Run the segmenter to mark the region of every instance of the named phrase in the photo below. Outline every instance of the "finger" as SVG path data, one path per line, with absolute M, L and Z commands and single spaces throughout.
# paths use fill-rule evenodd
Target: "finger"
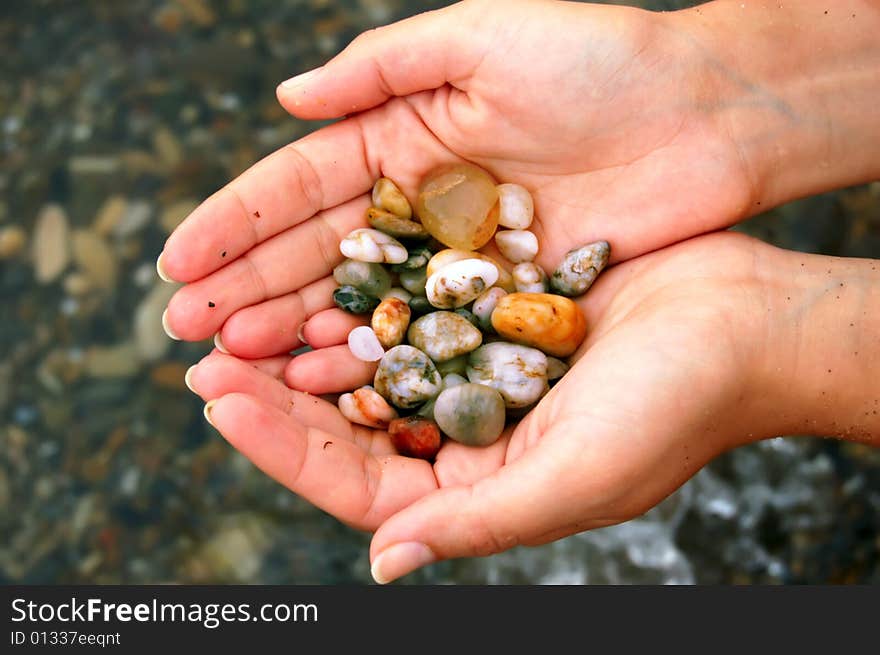
M 344 522 L 360 529 L 372 530 L 386 518 L 437 487 L 430 464 L 426 461 L 394 455 L 373 456 L 349 441 L 339 439 L 320 427 L 305 425 L 276 407 L 250 395 L 232 393 L 206 404 L 205 415 L 231 444 L 268 475 L 305 499 Z
M 337 308 L 332 308 L 317 313 L 304 324 L 302 334 L 305 342 L 314 348 L 321 349 L 347 343 L 348 335 L 354 328 L 363 325 L 370 325 L 370 318 L 365 315 L 354 315 Z
M 240 309 L 283 295 L 328 275 L 334 266 L 344 259 L 339 249 L 339 243 L 351 230 L 366 224 L 365 211 L 369 204 L 368 197 L 362 197 L 329 210 L 262 243 L 242 257 L 205 278 L 187 285 L 178 290 L 169 303 L 166 315 L 167 324 L 173 335 L 184 340 L 200 340 L 215 334 L 227 318 Z
M 228 318 L 218 333 L 220 346 L 229 353 L 249 359 L 266 357 L 279 353 L 287 353 L 304 345 L 301 337 L 304 333 L 302 328 L 311 317 L 322 315 L 333 304 L 332 293 L 337 285 L 333 277 L 326 277 L 299 290 L 237 311 Z
M 268 364 L 273 367 L 277 364 L 275 360 L 285 359 L 289 361 L 290 357 L 258 360 L 259 366 L 216 351 L 189 369 L 186 376 L 187 386 L 207 402 L 230 393 L 244 393 L 255 397 L 283 411 L 305 426 L 316 426 L 338 437 L 354 443 L 368 453 L 375 455 L 388 455 L 396 453 L 387 432 L 354 425 L 345 419 L 334 404 L 310 394 L 288 388 L 275 377 L 262 370 Z
M 485 39 L 473 39 L 469 27 L 474 12 L 460 5 L 421 14 L 393 24 L 368 31 L 358 36 L 344 51 L 320 68 L 282 83 L 277 90 L 278 99 L 289 112 L 301 118 L 314 119 L 338 117 L 373 107 L 393 96 L 402 96 L 442 86 L 448 82 L 460 88 L 466 87 L 468 79 L 483 56 L 483 51 L 488 45 Z
M 555 434 L 544 435 L 541 444 L 474 484 L 443 488 L 431 493 L 387 520 L 375 533 L 371 546 L 372 571 L 377 582 L 387 582 L 434 561 L 456 557 L 483 556 L 503 551 L 520 544 L 545 543 L 549 534 L 559 539 L 561 525 L 569 534 L 610 523 L 600 517 L 588 520 L 573 518 L 590 515 L 584 508 L 584 497 L 588 498 L 596 481 L 580 479 L 588 468 L 583 464 L 582 440 L 561 438 L 566 430 L 583 431 L 583 426 L 569 425 L 554 430 Z
M 200 279 L 224 266 L 266 239 L 306 220 L 321 210 L 329 209 L 369 191 L 379 174 L 375 164 L 367 160 L 360 119 L 354 118 L 325 127 L 279 150 L 262 160 L 203 202 L 169 237 L 157 265 L 165 277 L 184 283 Z M 311 250 L 311 242 L 302 251 Z
M 377 367 L 377 363 L 360 361 L 352 355 L 347 345 L 338 345 L 304 353 L 293 358 L 285 372 L 285 381 L 290 387 L 313 394 L 320 394 L 346 392 L 372 382 Z

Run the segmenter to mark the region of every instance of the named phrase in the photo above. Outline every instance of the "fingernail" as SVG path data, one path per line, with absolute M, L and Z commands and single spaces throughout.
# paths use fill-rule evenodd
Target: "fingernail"
M 418 542 L 403 542 L 389 547 L 380 553 L 374 560 L 371 567 L 371 575 L 378 584 L 385 584 L 411 572 L 421 567 L 435 562 L 436 558 L 428 546 Z
M 198 365 L 191 365 L 187 370 L 184 377 L 184 381 L 187 387 L 191 392 L 196 393 L 195 389 L 192 385 L 191 378 L 193 373 L 197 366 Z
M 181 340 L 173 331 L 170 327 L 168 323 L 167 316 L 168 309 L 166 308 L 163 312 L 161 320 L 163 329 L 170 338 L 176 340 Z
M 210 400 L 205 404 L 203 412 L 206 420 L 212 427 L 216 427 L 213 422 L 210 415 L 211 411 L 216 403 L 216 400 Z
M 320 67 L 301 74 L 282 82 L 281 86 L 288 88 L 294 88 L 302 85 L 312 80 L 323 68 Z
M 304 344 L 309 345 L 304 336 L 304 330 L 306 323 L 304 322 L 299 325 L 297 332 L 297 337 L 300 342 Z
M 217 349 L 222 353 L 226 354 L 230 354 L 230 351 L 227 350 L 223 344 L 221 338 L 220 334 L 219 332 L 214 335 L 214 344 Z
M 164 268 L 163 264 L 163 260 L 164 250 L 159 256 L 156 261 L 156 268 L 158 276 L 165 282 L 175 282 L 167 273 Z

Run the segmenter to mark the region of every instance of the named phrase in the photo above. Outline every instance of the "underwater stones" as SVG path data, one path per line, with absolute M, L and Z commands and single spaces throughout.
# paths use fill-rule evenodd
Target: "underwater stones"
M 610 244 L 606 241 L 598 241 L 567 252 L 562 261 L 550 277 L 550 287 L 556 293 L 569 297 L 579 296 L 587 291 L 606 265 L 610 256 Z
M 399 345 L 388 350 L 380 361 L 374 379 L 374 389 L 395 406 L 403 409 L 416 407 L 439 393 L 442 380 L 440 375 L 430 358 L 423 352 L 409 345 Z
M 505 425 L 505 404 L 500 394 L 494 389 L 485 385 L 469 383 L 450 387 L 441 392 L 434 403 L 434 419 L 442 431 L 451 438 L 466 445 L 475 446 L 486 446 L 492 444 L 500 437 Z
M 480 346 L 482 339 L 482 333 L 465 318 L 453 312 L 443 311 L 435 311 L 419 318 L 410 325 L 407 335 L 408 342 L 425 353 L 436 362 L 446 361 L 467 353 Z
M 572 354 L 582 342 L 586 334 L 586 321 L 580 310 L 574 302 L 564 296 L 542 293 L 514 293 L 505 296 L 499 300 L 491 316 L 492 325 L 498 334 L 507 340 L 537 348 L 547 354 L 557 357 L 565 357 Z
M 471 164 L 461 163 L 441 166 L 433 170 L 422 180 L 416 205 L 416 213 L 425 229 L 440 242 L 453 248 L 472 250 L 482 247 L 491 239 L 498 225 L 498 194 L 495 180 L 484 170 Z
M 471 353 L 468 359 L 467 377 L 471 383 L 486 385 L 495 389 L 501 394 L 507 408 L 515 408 L 527 406 L 537 401 L 548 390 L 547 367 L 547 358 L 544 353 L 534 348 L 506 342 L 495 342 L 482 346 Z

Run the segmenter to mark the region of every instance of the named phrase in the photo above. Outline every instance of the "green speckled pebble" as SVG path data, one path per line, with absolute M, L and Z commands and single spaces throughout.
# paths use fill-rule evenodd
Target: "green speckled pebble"
M 496 441 L 502 433 L 505 423 L 505 404 L 500 394 L 492 388 L 481 384 L 466 383 L 448 388 L 439 394 L 434 405 L 434 419 L 444 433 L 454 440 L 469 446 L 487 446 Z
M 362 314 L 371 313 L 378 305 L 380 301 L 378 298 L 367 295 L 354 287 L 347 284 L 336 289 L 333 294 L 333 299 L 336 305 L 345 311 L 354 314 Z
M 340 286 L 352 286 L 368 296 L 381 297 L 391 288 L 391 277 L 383 265 L 376 263 L 363 262 L 347 258 L 333 269 L 333 277 Z
M 426 296 L 414 296 L 408 303 L 414 317 L 415 316 L 421 316 L 438 310 L 427 300 Z
M 415 296 L 426 296 L 425 287 L 427 279 L 427 266 L 416 269 L 403 271 L 399 275 L 400 285 Z
M 399 273 L 405 271 L 409 271 L 426 267 L 433 254 L 427 247 L 422 246 L 408 250 L 408 257 L 406 261 L 399 264 L 395 264 L 391 266 L 391 270 Z

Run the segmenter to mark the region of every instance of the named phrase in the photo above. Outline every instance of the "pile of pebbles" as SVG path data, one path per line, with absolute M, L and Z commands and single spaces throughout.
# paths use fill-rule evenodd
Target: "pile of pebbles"
M 534 262 L 540 244 L 529 229 L 535 212 L 530 192 L 518 184 L 499 184 L 484 170 L 471 164 L 451 164 L 434 169 L 421 182 L 415 210 L 394 181 L 383 177 L 375 183 L 367 219 L 371 227 L 352 230 L 339 246 L 346 259 L 332 271 L 339 286 L 332 295 L 337 306 L 354 314 L 371 314 L 371 325 L 354 328 L 347 339 L 351 352 L 360 360 L 378 363 L 373 384 L 341 395 L 337 403 L 342 414 L 353 423 L 387 430 L 400 454 L 431 460 L 437 454 L 444 435 L 468 446 L 487 446 L 499 439 L 507 421 L 524 416 L 568 369 L 566 361 L 586 337 L 586 321 L 572 298 L 586 292 L 606 265 L 611 247 L 603 240 L 570 250 L 550 276 Z M 513 264 L 511 272 L 495 259 L 477 251 L 493 238 L 501 255 Z

